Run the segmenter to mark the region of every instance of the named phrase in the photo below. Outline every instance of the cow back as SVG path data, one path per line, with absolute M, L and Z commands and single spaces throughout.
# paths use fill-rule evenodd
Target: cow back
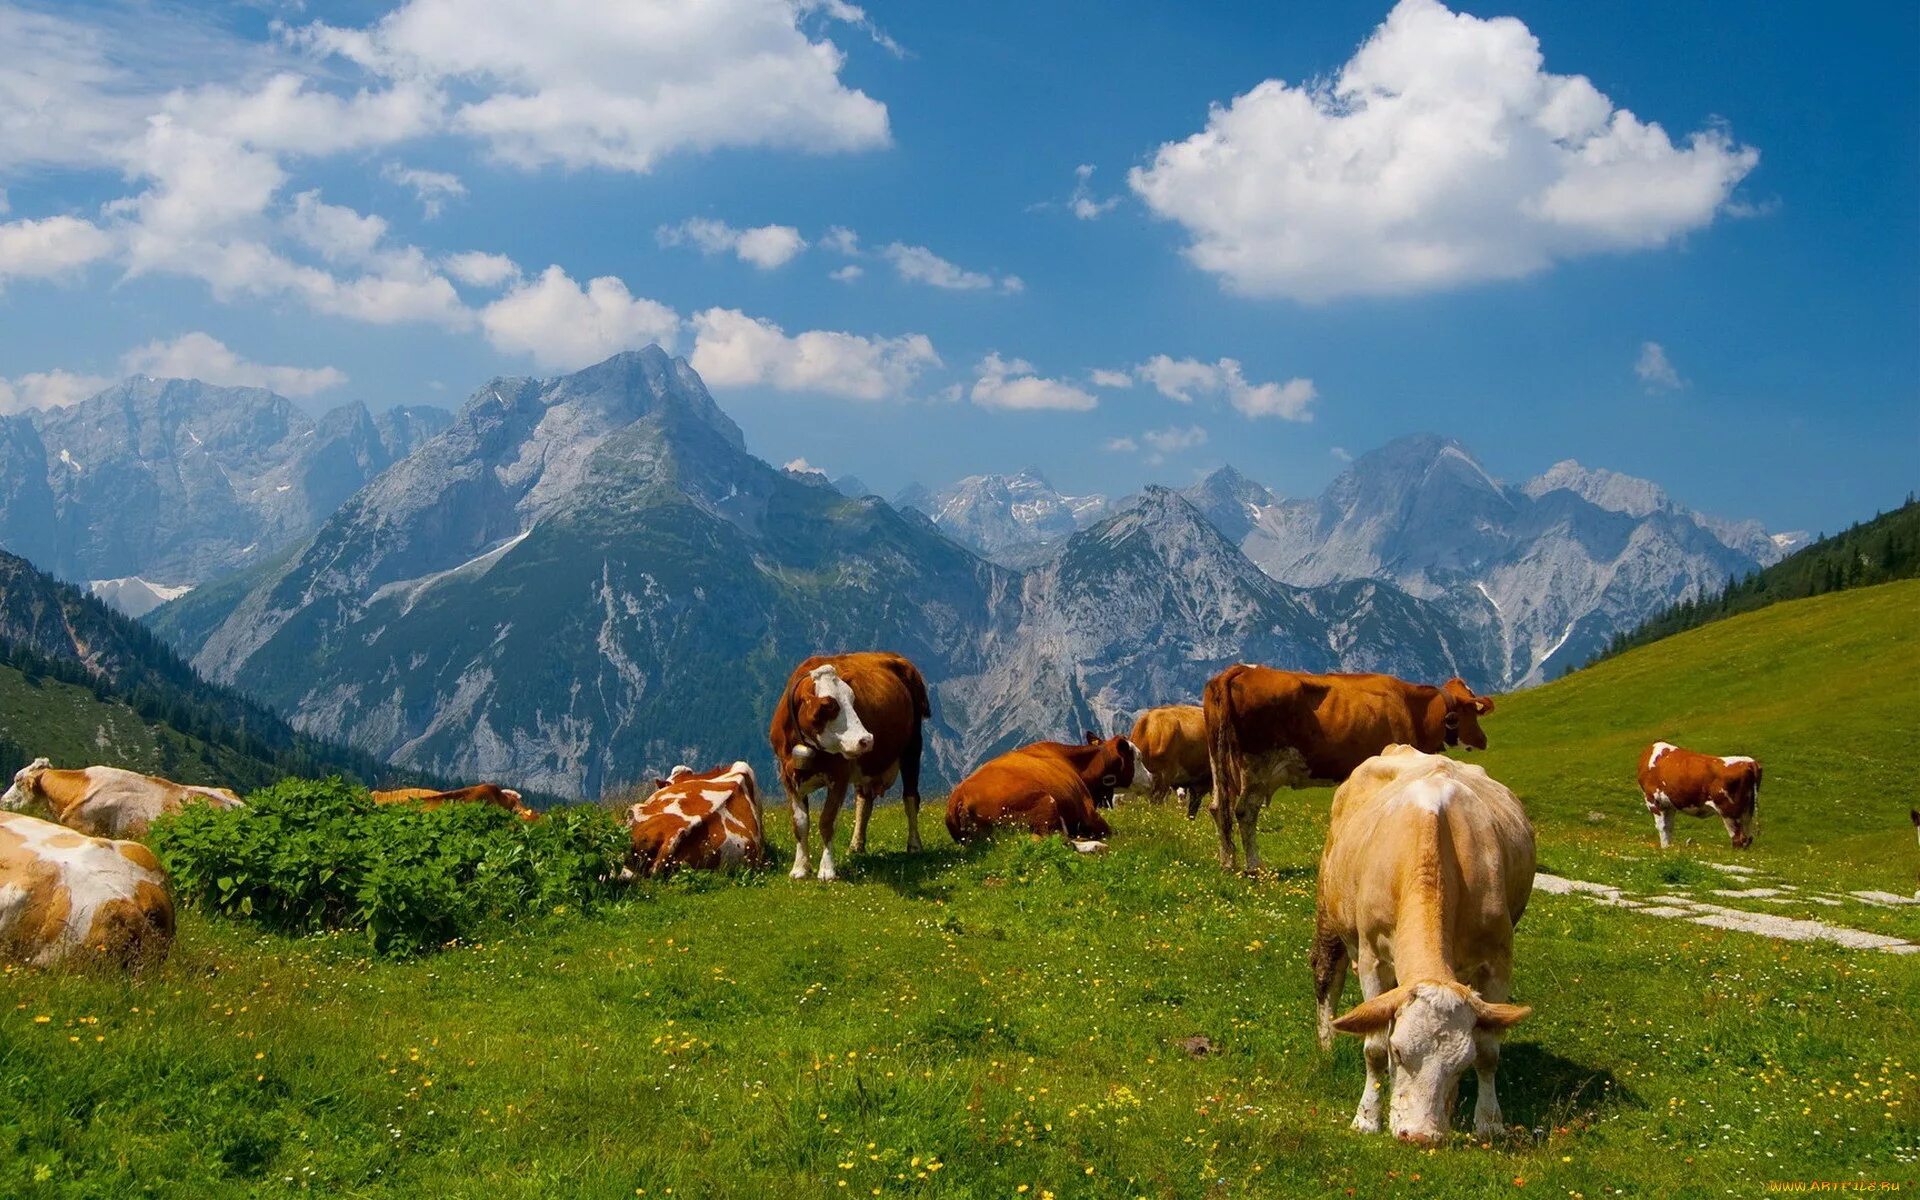
M 755 784 L 751 770 L 743 762 L 701 773 L 681 775 L 629 809 L 628 820 L 631 832 L 631 863 L 637 872 L 660 878 L 679 869 L 715 870 L 738 866 L 763 866 L 766 853 Z
M 61 825 L 18 814 L 0 814 L 0 956 L 9 962 L 32 966 L 97 963 L 135 969 L 160 962 L 169 951 L 174 935 L 174 912 L 163 869 L 150 851 L 137 843 L 88 836 Z

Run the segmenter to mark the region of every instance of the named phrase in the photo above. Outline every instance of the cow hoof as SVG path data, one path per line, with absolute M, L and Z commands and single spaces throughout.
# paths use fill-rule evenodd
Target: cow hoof
M 1362 1133 L 1376 1134 L 1381 1131 L 1381 1120 L 1377 1113 L 1372 1114 L 1358 1113 L 1351 1122 L 1351 1127 L 1354 1131 Z
M 1101 854 L 1106 852 L 1108 848 L 1107 843 L 1095 840 L 1076 840 L 1071 843 L 1076 852 L 1083 854 Z
M 790 878 L 796 880 L 805 880 L 808 876 L 808 870 L 805 866 L 799 865 L 795 865 L 789 872 Z

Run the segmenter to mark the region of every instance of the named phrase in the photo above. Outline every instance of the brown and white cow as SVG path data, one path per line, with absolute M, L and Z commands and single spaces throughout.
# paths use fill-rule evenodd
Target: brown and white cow
M 1062 835 L 1080 852 L 1101 852 L 1112 829 L 1096 809 L 1096 794 L 1130 786 L 1134 771 L 1134 746 L 1122 736 L 1079 743 L 1037 742 L 1006 752 L 975 769 L 949 796 L 946 822 L 951 837 L 960 844 L 974 841 L 997 827 L 1023 829 L 1037 836 Z
M 1501 1034 L 1532 1011 L 1509 1001 L 1513 929 L 1527 906 L 1535 873 L 1535 841 L 1530 821 L 1517 798 L 1481 768 L 1405 746 L 1394 746 L 1359 766 L 1336 792 L 1319 872 L 1315 935 L 1311 949 L 1321 1047 L 1330 1047 L 1334 1031 L 1365 1037 L 1366 1083 L 1352 1125 L 1361 1132 L 1380 1131 L 1382 1085 L 1391 1066 L 1391 1129 L 1401 1139 L 1432 1144 L 1445 1138 L 1460 1078 L 1470 1064 L 1477 1070 L 1479 1088 L 1473 1128 L 1484 1137 L 1503 1124 L 1495 1086 Z M 1335 1019 L 1350 959 L 1359 974 L 1364 1001 Z
M 42 806 L 57 823 L 93 837 L 136 838 L 143 836 L 155 818 L 178 811 L 189 803 L 207 803 L 219 808 L 232 808 L 244 805 L 239 796 L 229 789 L 184 785 L 118 768 L 99 766 L 57 771 L 44 756 L 17 772 L 8 791 L 0 797 L 0 810 L 20 811 L 33 805 Z
M 827 792 L 820 815 L 821 851 L 817 877 L 825 881 L 837 878 L 831 850 L 837 815 L 850 786 L 856 793 L 855 821 L 849 851 L 863 853 L 873 802 L 899 778 L 908 830 L 907 850 L 920 851 L 919 775 L 923 745 L 922 724 L 931 716 L 926 687 L 919 670 L 903 656 L 883 651 L 809 657 L 794 669 L 772 715 L 769 738 L 789 805 L 796 846 L 791 876 L 797 880 L 809 874 L 809 795 L 824 787 Z
M 1458 677 L 1439 687 L 1415 684 L 1380 674 L 1306 674 L 1238 663 L 1215 676 L 1204 689 L 1203 704 L 1223 868 L 1234 869 L 1233 826 L 1238 822 L 1248 873 L 1261 868 L 1256 841 L 1258 815 L 1275 787 L 1304 787 L 1315 781 L 1341 782 L 1359 765 L 1391 744 L 1405 744 L 1430 754 L 1452 745 L 1484 750 L 1488 743 L 1478 719 L 1493 710 L 1493 700 L 1477 695 Z
M 1645 804 L 1654 817 L 1661 848 L 1671 847 L 1675 811 L 1698 817 L 1719 816 L 1735 849 L 1752 845 L 1762 771 L 1760 764 L 1749 756 L 1714 756 L 1689 750 L 1661 741 L 1647 747 L 1639 759 L 1638 780 Z
M 1136 719 L 1130 737 L 1137 750 L 1138 764 L 1149 775 L 1149 801 L 1157 804 L 1176 791 L 1184 794 L 1189 819 L 1197 813 L 1202 797 L 1212 789 L 1204 711 L 1200 705 L 1170 705 L 1147 710 Z
M 489 783 L 484 783 L 458 789 L 440 790 L 425 788 L 409 788 L 370 792 L 372 799 L 378 804 L 417 803 L 425 811 L 433 811 L 447 804 L 486 804 L 505 809 L 524 821 L 532 821 L 538 818 L 538 812 L 525 804 L 521 792 Z
M 631 806 L 626 817 L 633 838 L 629 862 L 633 872 L 659 878 L 681 868 L 709 871 L 766 865 L 766 849 L 757 783 L 750 765 L 738 760 L 730 765 L 696 773 L 684 765 L 676 767 L 648 798 Z
M 60 824 L 16 813 L 0 813 L 0 960 L 34 967 L 99 964 L 135 969 L 157 965 L 167 956 L 175 933 L 175 916 L 165 874 L 155 856 L 141 843 L 89 836 Z

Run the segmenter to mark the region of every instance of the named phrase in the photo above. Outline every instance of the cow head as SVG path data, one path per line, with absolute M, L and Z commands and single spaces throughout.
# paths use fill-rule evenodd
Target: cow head
M 831 663 L 814 668 L 797 686 L 794 701 L 796 718 L 803 740 L 822 751 L 856 759 L 872 750 L 875 739 L 862 722 L 856 708 L 853 690 Z
M 1337 1031 L 1365 1037 L 1387 1032 L 1392 1075 L 1390 1117 L 1392 1132 L 1402 1140 L 1435 1145 L 1446 1138 L 1460 1079 L 1476 1058 L 1476 1043 L 1482 1036 L 1496 1036 L 1530 1014 L 1529 1007 L 1485 1001 L 1478 993 L 1455 981 L 1404 984 L 1359 1004 L 1332 1024 Z
M 1110 805 L 1114 791 L 1131 787 L 1134 781 L 1136 752 L 1133 743 L 1123 735 L 1103 740 L 1096 733 L 1088 732 L 1085 744 L 1097 748 L 1085 774 L 1091 790 L 1098 796 L 1104 796 Z
M 1494 707 L 1493 699 L 1476 695 L 1460 677 L 1454 677 L 1446 682 L 1441 689 L 1446 703 L 1444 722 L 1444 740 L 1446 745 L 1483 750 L 1489 745 L 1486 736 L 1479 724 L 1479 717 L 1490 713 Z
M 52 767 L 50 759 L 41 756 L 16 773 L 11 786 L 0 798 L 0 808 L 9 811 L 18 811 L 28 806 L 36 797 L 40 775 Z
M 1746 849 L 1753 843 L 1757 825 L 1757 809 L 1759 770 L 1757 764 L 1751 764 L 1749 770 L 1734 770 L 1715 786 L 1708 799 L 1709 805 L 1721 819 L 1734 849 Z

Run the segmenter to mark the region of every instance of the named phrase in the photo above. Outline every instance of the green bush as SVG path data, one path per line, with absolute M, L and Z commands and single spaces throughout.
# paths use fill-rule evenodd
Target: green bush
M 250 920 L 275 931 L 298 934 L 337 929 L 365 930 L 376 953 L 398 956 L 415 954 L 496 926 L 569 906 L 585 909 L 609 894 L 628 845 L 628 834 L 609 814 L 587 805 L 556 810 L 529 824 L 490 804 L 448 805 L 430 813 L 410 805 L 375 805 L 367 793 L 337 778 L 320 781 L 287 780 L 252 794 L 244 808 L 221 810 L 197 805 L 155 823 L 149 841 L 169 871 L 177 896 L 223 915 Z

